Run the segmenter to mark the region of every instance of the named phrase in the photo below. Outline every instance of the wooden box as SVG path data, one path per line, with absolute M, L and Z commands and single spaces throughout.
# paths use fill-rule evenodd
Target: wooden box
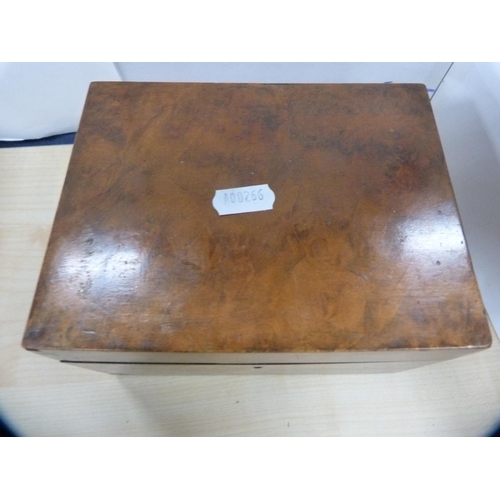
M 91 84 L 22 346 L 65 362 L 115 373 L 293 373 L 399 370 L 484 349 L 490 345 L 491 337 L 469 256 L 428 95 L 424 85 L 406 84 L 391 85 L 114 83 Z M 239 191 L 220 191 L 266 185 L 272 190 L 274 201 L 267 209 L 220 216 L 213 203 L 216 191 L 223 193 L 222 203 L 237 204 Z M 264 195 L 254 191 L 254 202 Z

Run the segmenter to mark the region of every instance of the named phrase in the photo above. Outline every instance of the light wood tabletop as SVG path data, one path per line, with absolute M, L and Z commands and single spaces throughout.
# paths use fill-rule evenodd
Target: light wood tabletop
M 0 414 L 18 434 L 32 436 L 196 435 L 363 436 L 476 436 L 489 434 L 500 422 L 500 345 L 495 334 L 491 348 L 479 353 L 402 372 L 388 374 L 320 375 L 187 376 L 149 377 L 107 375 L 63 364 L 22 349 L 21 342 L 71 152 L 71 146 L 48 146 L 28 148 L 12 148 L 0 150 Z

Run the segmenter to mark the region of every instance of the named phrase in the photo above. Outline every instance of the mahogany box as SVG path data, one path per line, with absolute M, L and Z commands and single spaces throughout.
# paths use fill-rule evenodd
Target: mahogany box
M 90 86 L 22 346 L 65 362 L 113 373 L 288 373 L 396 371 L 489 348 L 491 335 L 470 259 L 427 91 L 421 84 L 244 84 L 100 82 Z

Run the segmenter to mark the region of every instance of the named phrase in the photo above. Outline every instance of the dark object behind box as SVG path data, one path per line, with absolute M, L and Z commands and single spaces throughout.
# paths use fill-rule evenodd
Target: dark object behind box
M 262 366 L 261 372 L 329 370 L 348 371 L 399 369 L 434 360 L 449 358 L 488 347 L 491 337 L 467 250 L 447 169 L 426 89 L 423 85 L 306 85 L 143 83 L 99 83 L 91 84 L 23 343 L 25 348 L 92 368 L 121 373 L 186 373 L 195 366 L 200 373 L 245 371 Z M 267 184 L 276 195 L 272 210 L 220 216 L 211 203 L 217 190 Z

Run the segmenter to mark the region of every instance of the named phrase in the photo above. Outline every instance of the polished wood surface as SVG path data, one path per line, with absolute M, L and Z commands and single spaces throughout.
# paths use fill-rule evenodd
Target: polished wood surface
M 23 344 L 28 349 L 47 351 L 174 353 L 301 353 L 390 352 L 429 349 L 469 352 L 490 346 L 491 338 L 470 261 L 428 96 L 423 85 L 270 85 L 93 83 L 77 137 Z M 220 217 L 211 205 L 215 190 L 268 183 L 277 196 L 273 210 Z
M 24 350 L 21 342 L 70 156 L 71 146 L 5 149 L 0 151 L 0 299 L 0 414 L 19 434 L 37 436 L 185 436 L 189 435 L 258 436 L 475 436 L 488 434 L 500 419 L 500 345 L 495 335 L 491 348 L 474 354 L 398 373 L 345 375 L 193 376 L 159 377 L 115 376 L 74 367 Z

